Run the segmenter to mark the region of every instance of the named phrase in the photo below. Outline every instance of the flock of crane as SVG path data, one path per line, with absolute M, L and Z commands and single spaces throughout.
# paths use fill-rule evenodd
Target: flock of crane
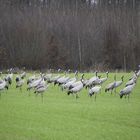
M 106 72 L 106 77 L 101 78 L 101 76 L 98 76 L 98 72 L 96 71 L 94 76 L 88 79 L 84 78 L 85 74 L 81 74 L 83 75 L 79 78 L 78 73 L 78 71 L 75 72 L 75 76 L 73 77 L 72 78 L 69 74 L 70 70 L 66 71 L 65 72 L 64 74 L 60 74 L 61 70 L 59 69 L 58 68 L 58 73 L 56 74 L 49 72 L 48 74 L 40 73 L 39 75 L 35 74 L 29 77 L 26 77 L 26 72 L 24 71 L 23 70 L 20 74 L 16 75 L 16 78 L 13 77 L 13 74 L 10 70 L 9 73 L 7 75 L 3 75 L 1 72 L 0 85 L 0 94 L 1 96 L 1 91 L 8 89 L 9 87 L 13 82 L 15 79 L 16 84 L 16 88 L 19 88 L 22 92 L 22 88 L 24 84 L 27 84 L 27 89 L 29 92 L 30 94 L 30 90 L 33 90 L 36 95 L 40 94 L 43 101 L 43 96 L 44 92 L 48 89 L 49 84 L 53 84 L 55 87 L 56 85 L 58 86 L 63 90 L 61 91 L 66 91 L 66 92 L 69 96 L 70 94 L 75 95 L 76 99 L 79 98 L 79 94 L 81 90 L 85 87 L 87 90 L 88 88 L 88 94 L 91 98 L 94 95 L 96 101 L 96 98 L 97 94 L 101 92 L 102 86 L 103 83 L 107 81 L 109 76 L 109 72 Z M 129 98 L 130 94 L 135 86 L 139 77 L 140 77 L 140 70 L 136 71 L 135 71 L 131 78 L 129 80 L 125 85 L 125 87 L 121 90 L 119 94 L 121 99 L 124 96 Z M 117 88 L 122 85 L 124 76 L 122 76 L 120 81 L 116 81 L 116 73 L 114 76 L 114 81 L 108 84 L 105 88 L 105 92 L 111 92 L 112 95 L 113 91 L 116 93 L 116 88 Z

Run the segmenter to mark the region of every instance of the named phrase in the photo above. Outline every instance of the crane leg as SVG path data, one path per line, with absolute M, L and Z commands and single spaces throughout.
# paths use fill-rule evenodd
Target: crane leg
M 73 98 L 74 96 L 74 94 L 72 93 Z
M 29 92 L 28 96 L 30 96 L 30 89 Z
M 116 93 L 116 87 L 115 89 L 115 95 Z
M 76 99 L 80 98 L 79 97 L 77 93 L 76 95 Z
M 42 101 L 43 104 L 43 92 L 41 95 Z
M 129 101 L 129 94 L 128 96 L 128 103 Z
M 22 93 L 22 88 L 20 86 L 20 90 Z
M 62 86 L 61 88 L 62 92 L 64 90 Z
M 96 93 L 95 95 L 95 102 L 96 100 Z

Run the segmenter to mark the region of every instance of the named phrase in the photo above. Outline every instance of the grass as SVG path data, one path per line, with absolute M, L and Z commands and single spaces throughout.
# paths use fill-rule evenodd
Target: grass
M 44 93 L 44 100 L 42 104 L 40 95 L 36 98 L 33 93 L 29 97 L 25 85 L 22 94 L 15 86 L 15 82 L 7 92 L 3 91 L 0 101 L 0 140 L 95 140 L 126 140 L 140 140 L 140 95 L 139 91 L 140 83 L 140 79 L 131 96 L 129 103 L 127 99 L 120 99 L 118 95 L 111 95 L 108 93 L 104 93 L 104 87 L 101 94 L 97 96 L 97 100 L 91 99 L 87 96 L 88 91 L 84 89 L 79 93 L 80 97 L 77 101 L 73 96 L 68 96 L 57 87 L 49 86 L 48 90 Z M 117 74 L 117 79 L 120 80 L 120 78 L 123 74 L 125 77 L 125 83 L 131 75 L 130 74 L 122 73 Z M 109 82 L 113 81 L 113 73 L 111 73 L 109 79 L 104 85 L 105 87 Z M 117 91 L 118 92 L 124 87 L 124 83 Z M 86 75 L 91 78 L 92 74 L 87 74 Z

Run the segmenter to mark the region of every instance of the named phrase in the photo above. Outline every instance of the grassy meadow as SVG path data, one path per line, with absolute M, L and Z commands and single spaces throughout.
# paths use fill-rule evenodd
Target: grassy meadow
M 44 94 L 44 98 L 42 103 L 41 96 L 35 96 L 32 90 L 30 97 L 26 88 L 27 88 L 26 83 L 21 93 L 19 89 L 15 89 L 15 82 L 10 86 L 8 91 L 1 91 L 0 106 L 0 140 L 139 140 L 140 138 L 140 77 L 130 97 L 129 102 L 126 98 L 120 99 L 118 94 L 105 93 L 104 88 L 107 84 L 113 81 L 114 73 L 111 73 L 108 80 L 103 85 L 101 93 L 97 95 L 96 103 L 94 97 L 92 98 L 88 97 L 88 90 L 84 89 L 79 93 L 80 98 L 76 99 L 72 95 L 68 96 L 65 91 L 61 91 L 60 87 L 51 85 L 49 85 L 48 90 Z M 117 73 L 117 79 L 118 81 L 123 74 L 124 76 L 124 83 L 117 89 L 117 93 L 123 88 L 126 82 L 131 76 L 131 74 L 125 73 Z M 88 79 L 90 77 L 94 74 L 85 74 Z M 105 77 L 105 74 L 102 74 L 102 77 Z

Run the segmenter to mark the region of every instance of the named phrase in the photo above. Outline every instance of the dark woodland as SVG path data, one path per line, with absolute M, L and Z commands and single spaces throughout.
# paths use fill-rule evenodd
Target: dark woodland
M 0 0 L 0 69 L 3 69 L 13 67 L 20 67 L 18 68 L 26 67 L 26 69 L 59 69 L 57 68 L 66 69 L 72 69 L 87 70 L 97 69 L 102 70 L 109 69 L 113 70 L 117 69 L 122 70 L 128 70 L 135 69 L 140 63 L 140 0 L 98 0 L 94 1 L 90 0 Z

